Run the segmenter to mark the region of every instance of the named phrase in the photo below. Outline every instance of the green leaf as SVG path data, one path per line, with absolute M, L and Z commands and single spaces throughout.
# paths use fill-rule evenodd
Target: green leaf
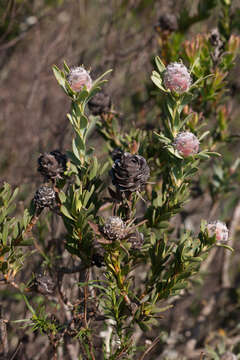
M 196 158 L 205 159 L 203 160 L 208 159 L 209 159 L 209 154 L 208 156 L 205 152 L 201 152 L 197 154 L 196 153 Z
M 25 209 L 24 213 L 23 220 L 24 229 L 26 229 L 26 228 L 29 223 L 31 218 L 29 213 L 28 209 Z
M 27 298 L 23 293 L 22 295 L 24 300 L 28 308 L 33 315 L 36 315 L 35 311 L 31 305 L 30 304 Z
M 52 69 L 55 77 L 60 86 L 64 88 L 66 91 L 65 83 L 65 79 L 64 75 L 59 68 L 55 65 L 54 65 Z
M 80 119 L 80 128 L 82 129 L 86 129 L 88 124 L 88 118 L 84 115 L 82 115 Z
M 2 242 L 5 247 L 7 244 L 8 233 L 9 227 L 8 223 L 6 223 L 3 225 L 2 238 Z
M 204 260 L 200 257 L 193 257 L 189 256 L 191 257 L 187 258 L 186 259 L 192 262 L 201 262 Z
M 183 159 L 183 157 L 179 154 L 177 150 L 176 150 L 171 146 L 167 146 L 166 148 L 168 151 L 170 153 L 176 157 L 176 158 Z
M 172 140 L 164 136 L 162 133 L 158 134 L 158 133 L 154 131 L 154 135 L 157 136 L 158 140 L 159 140 L 163 143 L 167 145 L 172 143 Z
M 199 141 L 201 142 L 210 132 L 211 131 L 206 131 L 200 136 Z
M 22 241 L 21 242 L 21 246 L 31 246 L 33 244 L 33 240 L 29 239 L 26 240 Z
M 219 157 L 223 156 L 222 155 L 216 152 L 206 151 L 206 154 L 210 156 Z
M 19 323 L 24 322 L 28 322 L 32 319 L 19 319 L 17 320 L 11 320 L 11 323 Z
M 94 155 L 92 162 L 91 171 L 90 169 L 89 179 L 91 180 L 96 177 L 96 176 L 98 169 L 98 162 L 96 157 Z
M 9 200 L 9 204 L 15 199 L 19 191 L 19 190 L 20 189 L 16 188 L 13 193 L 10 199 Z
M 70 167 L 73 172 L 77 174 L 78 173 L 78 169 L 77 166 L 81 166 L 81 162 L 79 158 L 77 158 L 73 152 L 67 151 L 66 152 L 66 153 L 69 159 L 71 160 Z
M 10 214 L 15 210 L 16 206 L 16 204 L 13 204 L 9 206 L 5 211 L 5 216 L 9 215 Z
M 105 164 L 101 166 L 100 171 L 100 175 L 104 174 L 106 170 L 109 166 L 109 164 L 107 161 Z
M 225 244 L 219 243 L 214 244 L 219 247 L 220 247 L 227 248 L 225 249 L 232 251 L 230 252 L 234 252 L 234 249 L 231 247 Z
M 72 147 L 74 156 L 80 161 L 78 162 L 82 162 L 80 160 L 80 156 L 76 143 L 76 139 L 73 139 L 72 142 Z
M 162 85 L 162 80 L 160 78 L 153 74 L 151 77 L 151 79 L 156 86 L 160 89 L 165 92 L 167 92 L 167 91 Z
M 90 191 L 86 191 L 83 201 L 83 206 L 86 207 L 89 200 L 93 193 L 95 189 L 95 185 L 93 184 Z
M 150 294 L 146 295 L 141 299 L 140 304 L 142 304 L 149 300 L 150 296 Z
M 174 307 L 172 306 L 174 305 L 167 305 L 167 306 L 160 308 L 156 307 L 152 309 L 153 314 L 154 313 L 157 313 L 164 312 Z
M 99 86 L 101 82 L 101 81 L 105 76 L 111 72 L 112 72 L 112 69 L 110 69 L 108 70 L 95 80 L 92 87 L 94 88 L 95 86 Z
M 82 90 L 78 93 L 77 97 L 77 101 L 81 103 L 85 101 L 87 98 L 89 94 L 89 93 L 85 85 Z
M 160 73 L 164 72 L 166 68 L 164 64 L 160 58 L 161 57 L 157 56 L 155 58 L 155 62 L 158 69 Z
M 58 194 L 59 200 L 60 198 L 61 203 L 65 203 L 66 199 L 66 196 L 64 192 L 62 191 L 61 190 Z
M 1 266 L 1 270 L 4 275 L 8 270 L 8 262 L 4 261 L 5 262 L 2 262 Z
M 75 220 L 71 215 L 68 210 L 64 205 L 61 205 L 60 210 L 61 211 L 63 215 L 72 220 L 75 221 Z
M 140 327 L 143 332 L 146 332 L 150 330 L 150 327 L 145 323 L 147 322 L 140 321 L 142 322 L 138 322 L 139 327 Z
M 191 89 L 199 86 L 197 85 L 202 81 L 210 77 L 211 77 L 215 76 L 212 74 L 210 74 L 204 77 L 199 78 L 195 83 L 194 82 L 190 88 Z
M 192 176 L 198 172 L 198 168 L 191 168 L 191 169 L 187 171 L 184 175 L 184 177 Z
M 84 141 L 78 133 L 75 140 L 76 141 L 76 145 L 79 150 L 81 150 L 85 151 L 85 145 Z
M 177 128 L 178 131 L 182 129 L 185 124 L 193 117 L 194 113 L 193 112 L 191 113 L 187 116 L 186 117 L 184 120 L 180 122 L 178 127 Z
M 65 72 L 68 73 L 70 72 L 70 69 L 65 61 L 63 63 Z

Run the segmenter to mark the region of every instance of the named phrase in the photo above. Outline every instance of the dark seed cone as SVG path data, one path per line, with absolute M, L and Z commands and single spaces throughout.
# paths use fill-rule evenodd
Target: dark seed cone
M 114 163 L 110 172 L 112 179 L 113 185 L 117 186 L 117 189 L 123 192 L 126 191 L 130 192 L 141 191 L 148 179 L 150 175 L 150 171 L 145 158 L 139 155 L 133 155 L 127 152 L 122 154 L 121 158 L 117 158 Z
M 41 210 L 46 207 L 50 207 L 48 208 L 53 209 L 57 206 L 56 199 L 56 194 L 54 190 L 50 187 L 44 185 L 40 187 L 36 192 L 33 199 L 34 204 L 37 210 Z
M 55 150 L 49 153 L 45 153 L 39 157 L 38 162 L 39 165 L 38 170 L 44 178 L 48 181 L 62 178 L 64 173 L 65 172 L 67 167 L 66 168 L 67 159 L 66 155 L 61 153 L 59 150 Z
M 141 248 L 144 242 L 144 238 L 143 234 L 137 231 L 136 231 L 130 235 L 128 239 L 128 242 L 131 243 L 131 249 L 136 250 L 142 249 Z
M 160 30 L 162 31 L 166 31 L 173 32 L 178 30 L 178 24 L 176 16 L 173 14 L 167 13 L 160 16 L 156 25 L 155 24 L 155 28 L 158 32 Z
M 222 47 L 223 43 L 220 37 L 220 34 L 217 28 L 215 29 L 213 29 L 210 34 L 209 40 L 212 46 L 220 48 Z
M 122 220 L 121 218 L 113 216 L 114 217 L 109 217 L 104 225 L 101 230 L 102 234 L 109 240 L 113 240 L 122 239 L 125 237 L 126 233 L 126 226 Z
M 104 266 L 104 258 L 105 250 L 100 244 L 96 243 L 97 244 L 93 244 L 93 251 L 92 260 L 92 264 L 98 267 L 100 267 Z
M 54 293 L 55 288 L 55 284 L 52 278 L 48 276 L 39 274 L 39 275 L 36 276 L 34 283 L 36 291 L 44 295 L 50 295 Z
M 211 52 L 211 56 L 214 64 L 217 64 L 221 57 L 224 50 L 224 44 L 222 40 L 221 39 L 218 29 L 213 29 L 210 35 L 209 40 L 211 44 L 213 47 L 213 51 Z
M 99 115 L 110 112 L 111 106 L 112 105 L 110 96 L 106 94 L 103 92 L 98 92 L 93 98 L 92 97 L 88 103 L 89 108 L 92 114 L 95 115 Z
M 114 149 L 111 153 L 111 156 L 114 162 L 117 160 L 120 160 L 124 152 L 119 148 Z

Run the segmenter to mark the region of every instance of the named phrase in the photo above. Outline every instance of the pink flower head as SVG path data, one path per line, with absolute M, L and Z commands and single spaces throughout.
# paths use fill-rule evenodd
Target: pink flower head
M 220 360 L 237 360 L 237 356 L 229 351 L 228 351 L 226 352 L 222 355 L 222 356 Z
M 188 91 L 191 85 L 192 80 L 189 72 L 187 68 L 181 63 L 180 63 L 175 62 L 168 65 L 164 73 L 163 78 L 165 87 L 171 91 L 174 91 L 179 94 Z
M 88 91 L 91 89 L 92 85 L 92 80 L 88 72 L 82 67 L 75 67 L 77 68 L 72 68 L 67 76 L 67 79 L 73 91 L 78 92 L 79 92 L 83 89 L 84 85 L 85 85 Z
M 225 223 L 222 222 L 218 220 L 216 221 L 215 221 L 208 223 L 207 228 L 208 236 L 211 237 L 215 235 L 216 235 L 216 240 L 218 241 L 225 242 L 229 239 L 228 238 L 229 231 Z
M 184 157 L 187 157 L 195 154 L 198 153 L 199 147 L 199 141 L 196 136 L 193 133 L 189 132 L 180 132 L 175 139 L 174 144 L 175 149 L 178 150 L 179 154 Z

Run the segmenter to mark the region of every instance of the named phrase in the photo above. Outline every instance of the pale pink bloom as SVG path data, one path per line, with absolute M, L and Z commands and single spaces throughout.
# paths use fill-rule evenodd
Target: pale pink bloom
M 88 72 L 82 67 L 75 67 L 77 68 L 72 68 L 67 76 L 67 79 L 73 91 L 78 92 L 82 91 L 84 84 L 89 92 L 92 86 L 92 80 Z
M 222 356 L 220 360 L 237 360 L 237 356 L 229 351 L 228 351 L 226 352 L 222 355 Z
M 216 240 L 218 241 L 225 242 L 229 239 L 228 238 L 229 231 L 225 223 L 222 222 L 218 220 L 216 221 L 215 221 L 208 223 L 207 228 L 208 236 L 211 237 L 215 235 L 216 235 Z
M 181 63 L 180 63 L 175 62 L 168 65 L 163 75 L 164 85 L 166 88 L 177 93 L 182 93 L 188 91 L 191 85 L 192 80 L 189 72 L 187 68 Z
M 193 133 L 189 132 L 180 132 L 175 139 L 174 144 L 175 149 L 178 150 L 179 154 L 184 157 L 187 157 L 195 154 L 198 153 L 199 149 L 199 141 L 195 135 Z

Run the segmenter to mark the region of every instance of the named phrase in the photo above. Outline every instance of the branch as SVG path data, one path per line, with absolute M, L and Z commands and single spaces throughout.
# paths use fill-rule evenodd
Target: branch
M 160 340 L 160 337 L 159 336 L 156 338 L 155 339 L 149 347 L 148 347 L 140 358 L 139 360 L 145 360 L 143 359 L 147 356 L 145 355 L 148 355 L 157 344 Z
M 240 201 L 239 201 L 235 208 L 230 226 L 229 236 L 228 245 L 233 248 L 234 239 L 237 231 L 238 231 L 240 220 Z M 231 252 L 229 251 L 225 251 L 224 256 L 224 262 L 222 268 L 222 283 L 223 287 L 230 287 L 231 285 L 229 274 L 230 261 L 231 257 Z

